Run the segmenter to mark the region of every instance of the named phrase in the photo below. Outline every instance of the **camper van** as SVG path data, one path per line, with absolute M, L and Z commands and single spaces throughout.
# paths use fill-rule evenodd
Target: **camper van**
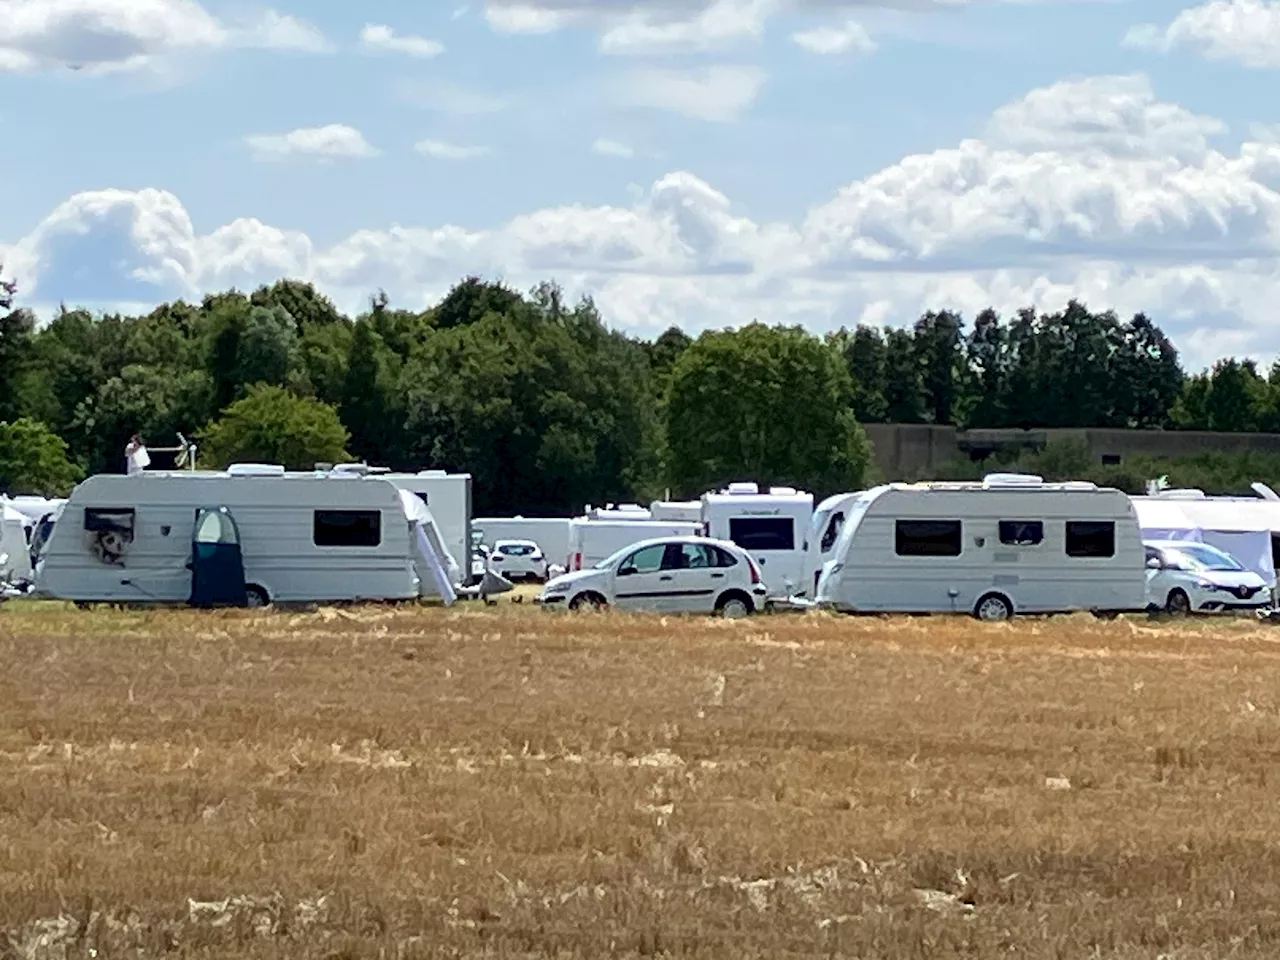
M 862 493 L 849 505 L 833 559 L 824 565 L 817 591 L 817 604 L 848 612 L 965 613 L 984 620 L 1004 620 L 1016 614 L 1039 614 L 1085 610 L 1105 615 L 1146 609 L 1145 553 L 1135 510 L 1126 493 L 1084 482 L 1047 483 L 1037 476 L 994 473 L 978 483 L 890 483 Z
M 677 521 L 626 520 L 599 520 L 583 517 L 572 520 L 569 525 L 568 549 L 565 566 L 569 573 L 589 568 L 627 546 L 645 540 L 666 537 L 693 536 L 701 533 L 701 525 L 697 523 Z
M 198 606 L 259 606 L 274 602 L 346 601 L 441 596 L 447 603 L 456 598 L 439 555 L 396 486 L 375 476 L 337 479 L 325 474 L 288 474 L 277 465 L 240 464 L 223 471 L 146 472 L 134 475 L 94 475 L 76 487 L 44 541 L 37 559 L 36 595 L 82 602 L 187 603 Z
M 382 473 L 382 478 L 415 495 L 428 506 L 439 530 L 444 546 L 466 576 L 469 572 L 469 562 L 472 546 L 472 478 L 470 474 L 451 474 L 441 470 L 422 470 L 415 473 Z
M 731 541 L 748 552 L 760 566 L 770 597 L 785 597 L 806 589 L 805 585 L 810 578 L 806 572 L 808 537 L 813 515 L 813 496 L 789 487 L 772 487 L 763 493 L 755 482 L 731 483 L 724 491 L 706 493 L 701 499 L 704 536 Z

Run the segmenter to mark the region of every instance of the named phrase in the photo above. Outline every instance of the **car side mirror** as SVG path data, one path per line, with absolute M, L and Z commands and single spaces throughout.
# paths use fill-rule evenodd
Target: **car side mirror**
M 619 569 L 617 573 L 618 576 L 627 576 L 634 575 L 637 571 L 635 567 L 627 566 Z
M 1157 570 L 1161 569 L 1161 561 L 1157 558 L 1148 558 L 1146 562 L 1146 567 L 1149 569 Z

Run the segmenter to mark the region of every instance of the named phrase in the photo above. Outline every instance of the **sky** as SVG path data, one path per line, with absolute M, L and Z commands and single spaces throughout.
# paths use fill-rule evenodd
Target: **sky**
M 608 324 L 648 338 L 675 324 L 691 332 L 761 321 L 825 330 L 862 323 L 908 325 L 926 309 L 1059 309 L 1071 298 L 1127 316 L 1143 310 L 1171 335 L 1191 370 L 1233 354 L 1270 362 L 1280 351 L 1280 48 L 1280 0 L 882 0 L 361 0 L 4 0 L 0 41 L 0 261 L 28 307 L 134 308 L 292 277 L 311 281 L 347 311 L 360 311 L 379 288 L 399 307 L 424 308 L 469 273 L 527 288 L 544 279 L 595 298 Z

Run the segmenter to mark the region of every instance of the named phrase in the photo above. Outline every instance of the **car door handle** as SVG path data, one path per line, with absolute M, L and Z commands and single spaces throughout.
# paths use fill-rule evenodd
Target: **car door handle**
M 717 579 L 722 579 L 725 575 L 722 573 L 712 573 L 710 578 Z
M 662 581 L 670 581 L 674 578 L 670 575 L 663 575 L 658 578 Z

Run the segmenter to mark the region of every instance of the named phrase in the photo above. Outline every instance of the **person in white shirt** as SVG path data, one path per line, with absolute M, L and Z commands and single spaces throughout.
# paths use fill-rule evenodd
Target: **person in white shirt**
M 139 435 L 134 433 L 125 449 L 127 475 L 134 475 L 142 473 L 150 462 L 149 454 Z

